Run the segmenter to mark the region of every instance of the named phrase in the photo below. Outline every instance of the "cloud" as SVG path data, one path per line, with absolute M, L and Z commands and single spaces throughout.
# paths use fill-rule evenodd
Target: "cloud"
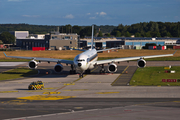
M 91 13 L 87 13 L 87 15 L 91 15 Z
M 21 15 L 24 17 L 34 18 L 39 17 L 39 15 Z
M 96 19 L 96 17 L 91 17 L 88 19 Z
M 104 12 L 100 12 L 100 16 L 103 16 L 108 14 Z
M 63 18 L 72 19 L 75 17 L 71 14 L 67 15 Z

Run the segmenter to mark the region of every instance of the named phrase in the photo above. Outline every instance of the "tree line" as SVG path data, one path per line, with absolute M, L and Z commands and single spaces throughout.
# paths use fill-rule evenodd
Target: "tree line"
M 82 38 L 83 38 L 87 36 L 91 36 L 91 26 L 80 26 L 76 25 L 72 26 L 70 24 L 62 26 L 54 26 L 42 25 L 37 25 L 21 24 L 0 24 L 0 33 L 4 32 L 7 31 L 5 32 L 14 31 L 29 31 L 30 34 L 44 34 L 53 32 L 58 30 L 58 27 L 59 27 L 59 32 L 62 33 L 77 33 Z M 98 31 L 100 30 L 104 33 L 109 33 L 117 26 L 111 26 L 107 25 L 103 26 L 96 26 L 95 24 L 95 35 L 97 30 Z
M 151 22 L 146 22 L 129 25 L 126 25 L 120 24 L 117 26 L 111 26 L 107 25 L 103 26 L 99 26 L 95 25 L 95 29 L 94 34 L 95 35 L 99 37 L 131 37 L 131 35 L 134 35 L 136 37 L 180 37 L 180 22 L 155 22 L 149 21 Z M 77 33 L 82 38 L 91 36 L 91 26 L 81 26 L 75 25 L 73 26 L 69 24 L 67 25 L 61 26 L 57 26 L 39 25 L 19 24 L 0 24 L 0 33 L 11 31 L 29 31 L 30 34 L 41 34 L 52 33 L 50 32 L 59 30 L 60 33 Z M 59 29 L 56 28 L 60 27 L 59 28 Z
M 149 21 L 151 22 L 146 22 L 140 23 L 129 25 L 125 25 L 125 26 L 121 24 L 116 27 L 111 33 L 111 35 L 118 37 L 123 37 L 121 36 L 130 37 L 132 35 L 134 35 L 136 37 L 180 37 L 180 22 L 176 22 L 172 23 L 168 22 L 162 23 L 164 22 L 155 22 Z

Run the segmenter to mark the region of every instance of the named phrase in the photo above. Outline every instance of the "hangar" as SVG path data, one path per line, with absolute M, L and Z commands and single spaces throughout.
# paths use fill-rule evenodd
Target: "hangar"
M 136 46 L 145 46 L 146 43 L 155 43 L 157 45 L 162 45 L 160 46 L 169 45 L 176 45 L 180 44 L 180 39 L 178 38 L 139 38 L 123 37 L 112 37 L 108 38 L 100 37 L 94 37 L 94 46 L 98 48 L 105 48 L 105 47 L 107 48 L 123 46 L 123 48 L 128 49 L 132 49 Z M 91 45 L 91 40 L 88 36 L 87 38 L 82 39 L 79 41 L 83 41 L 87 43 L 87 47 Z M 83 47 L 82 45 L 81 47 Z

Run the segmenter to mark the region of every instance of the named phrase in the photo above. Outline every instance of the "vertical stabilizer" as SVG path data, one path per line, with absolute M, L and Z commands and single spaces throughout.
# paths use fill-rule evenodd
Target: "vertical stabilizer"
M 92 25 L 92 36 L 91 45 L 91 49 L 93 49 L 94 40 L 93 39 L 94 29 L 94 25 Z

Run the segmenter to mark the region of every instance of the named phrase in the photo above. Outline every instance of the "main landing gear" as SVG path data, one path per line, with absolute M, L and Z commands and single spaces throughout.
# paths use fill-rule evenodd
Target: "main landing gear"
M 80 73 L 79 76 L 79 78 L 83 78 L 83 73 Z
M 74 70 L 74 66 L 72 64 L 71 67 L 72 70 L 70 70 L 70 74 L 76 74 L 76 70 Z
M 102 64 L 102 67 L 100 71 L 98 72 L 101 73 L 105 73 L 106 72 L 104 68 L 104 64 Z

